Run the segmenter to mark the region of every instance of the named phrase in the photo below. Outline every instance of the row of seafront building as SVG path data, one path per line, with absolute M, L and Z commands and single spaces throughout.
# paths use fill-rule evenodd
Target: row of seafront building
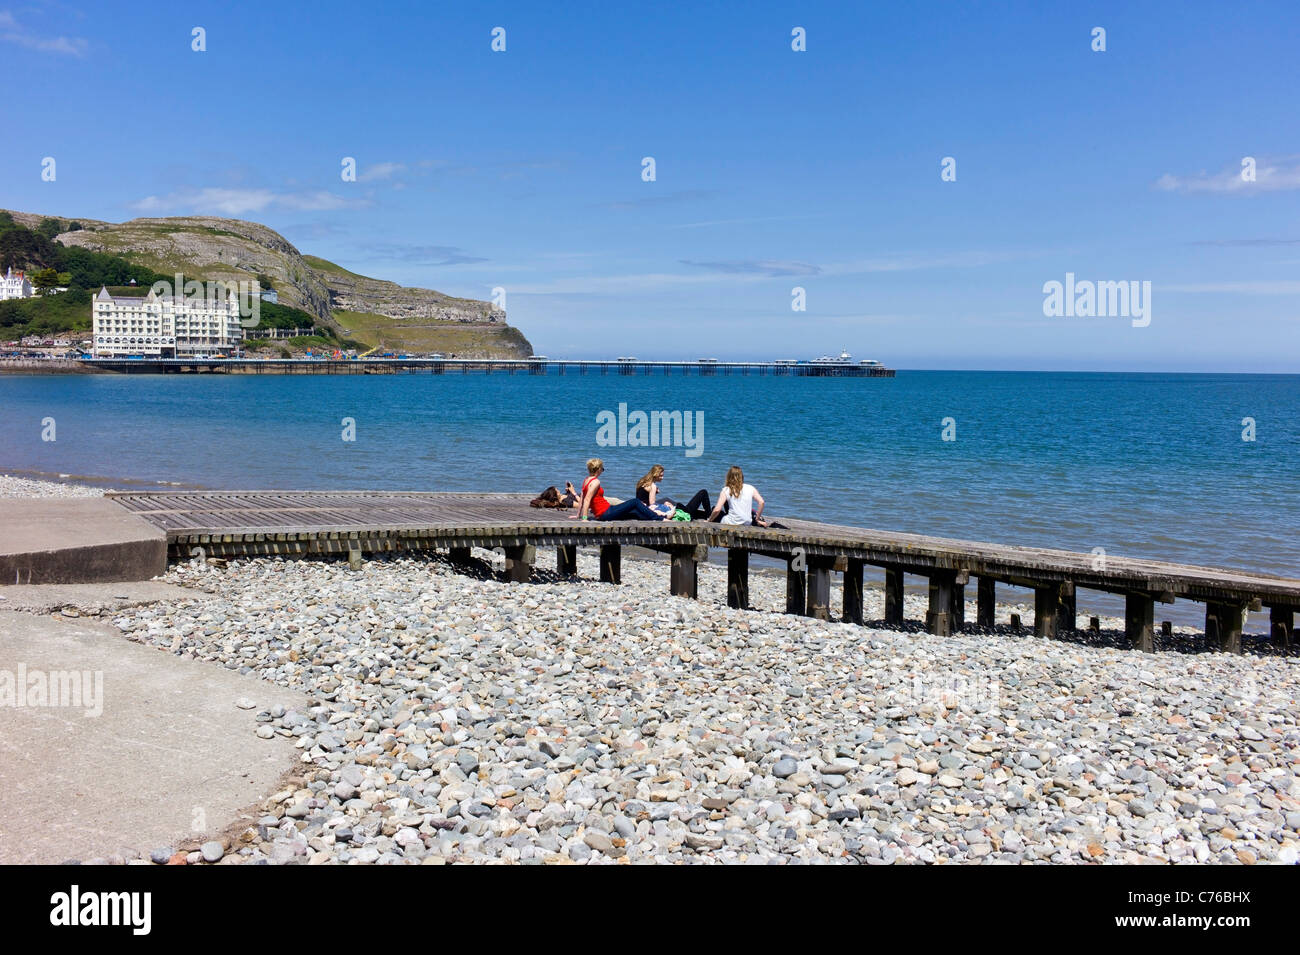
M 233 293 L 216 296 L 160 296 L 151 289 L 145 296 L 114 296 L 104 287 L 92 300 L 92 349 L 95 358 L 114 358 L 140 356 L 147 358 L 185 358 L 229 355 L 244 340 L 238 298 Z

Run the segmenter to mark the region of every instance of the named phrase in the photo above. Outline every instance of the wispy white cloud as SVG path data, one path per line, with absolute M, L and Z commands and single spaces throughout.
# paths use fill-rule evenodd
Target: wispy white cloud
M 326 211 L 369 204 L 367 200 L 344 198 L 324 190 L 284 193 L 264 188 L 237 188 L 206 187 L 179 190 L 165 195 L 152 195 L 128 204 L 134 211 L 153 214 L 183 211 L 236 217 L 250 213 L 258 213 L 274 206 L 297 211 Z
M 1300 189 L 1300 157 L 1288 156 L 1277 158 L 1256 158 L 1253 181 L 1243 177 L 1243 167 L 1239 161 L 1214 174 L 1203 171 L 1195 175 L 1182 177 L 1167 173 L 1161 176 L 1155 183 L 1156 189 L 1191 194 L 1249 195 L 1264 192 Z
M 1256 295 L 1285 295 L 1300 294 L 1300 281 L 1292 280 L 1261 280 L 1259 281 L 1236 281 L 1166 285 L 1162 284 L 1155 287 L 1161 291 L 1192 293 L 1222 293 Z
M 40 52 L 52 53 L 80 57 L 86 54 L 89 46 L 88 41 L 83 38 L 41 33 L 27 28 L 21 24 L 10 10 L 0 11 L 0 40 Z
M 681 264 L 726 274 L 753 274 L 771 277 L 798 276 L 814 276 L 821 273 L 821 267 L 812 264 L 790 260 L 758 259 L 722 261 L 698 261 L 682 259 Z
M 400 262 L 413 264 L 439 266 L 471 264 L 486 262 L 486 258 L 469 255 L 460 247 L 427 245 L 421 246 L 405 246 L 375 242 L 364 247 L 370 261 Z
M 397 176 L 407 169 L 406 164 L 399 162 L 380 162 L 367 167 L 357 176 L 358 180 L 363 182 L 388 180 Z
M 626 211 L 648 207 L 685 203 L 711 198 L 717 194 L 713 190 L 681 190 L 673 192 L 660 193 L 634 199 L 604 203 L 603 208 L 619 211 Z

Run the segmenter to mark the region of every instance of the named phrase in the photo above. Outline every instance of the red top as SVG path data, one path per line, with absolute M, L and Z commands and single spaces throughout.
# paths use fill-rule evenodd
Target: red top
M 600 518 L 603 514 L 610 506 L 604 497 L 603 491 L 603 487 L 598 484 L 590 502 L 590 508 L 591 512 L 596 518 Z M 597 477 L 593 475 L 588 477 L 584 482 L 582 486 L 582 496 L 585 497 L 589 485 L 592 481 L 596 481 Z

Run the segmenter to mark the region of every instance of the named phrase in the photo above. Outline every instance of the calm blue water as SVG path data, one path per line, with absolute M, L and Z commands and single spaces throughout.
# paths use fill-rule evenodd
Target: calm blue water
M 605 458 L 608 493 L 630 497 L 636 479 L 654 462 L 665 464 L 667 493 L 684 496 L 703 486 L 715 495 L 730 464 L 739 464 L 768 500 L 770 512 L 898 530 L 1224 565 L 1300 575 L 1300 376 L 949 372 L 901 372 L 894 380 L 743 377 L 428 375 L 322 377 L 0 376 L 0 468 L 231 488 L 354 488 L 525 491 L 581 480 L 588 456 Z M 630 410 L 704 412 L 701 456 L 687 457 L 683 448 L 599 447 L 595 416 L 624 402 Z M 42 418 L 55 418 L 57 441 L 41 441 Z M 955 418 L 957 441 L 941 441 L 942 419 Z M 341 440 L 343 417 L 356 421 L 356 442 Z M 1241 440 L 1245 417 L 1256 419 L 1257 441 Z

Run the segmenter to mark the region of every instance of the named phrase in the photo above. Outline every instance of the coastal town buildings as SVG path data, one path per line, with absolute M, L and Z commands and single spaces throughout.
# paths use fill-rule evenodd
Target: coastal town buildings
M 25 272 L 21 271 L 16 272 L 10 267 L 4 276 L 0 277 L 0 300 L 28 298 L 33 296 L 33 287 Z
M 177 358 L 230 355 L 244 339 L 237 298 L 233 294 L 214 296 L 159 296 L 151 289 L 146 296 L 115 296 L 102 288 L 92 301 L 93 355 L 98 358 L 122 357 Z

